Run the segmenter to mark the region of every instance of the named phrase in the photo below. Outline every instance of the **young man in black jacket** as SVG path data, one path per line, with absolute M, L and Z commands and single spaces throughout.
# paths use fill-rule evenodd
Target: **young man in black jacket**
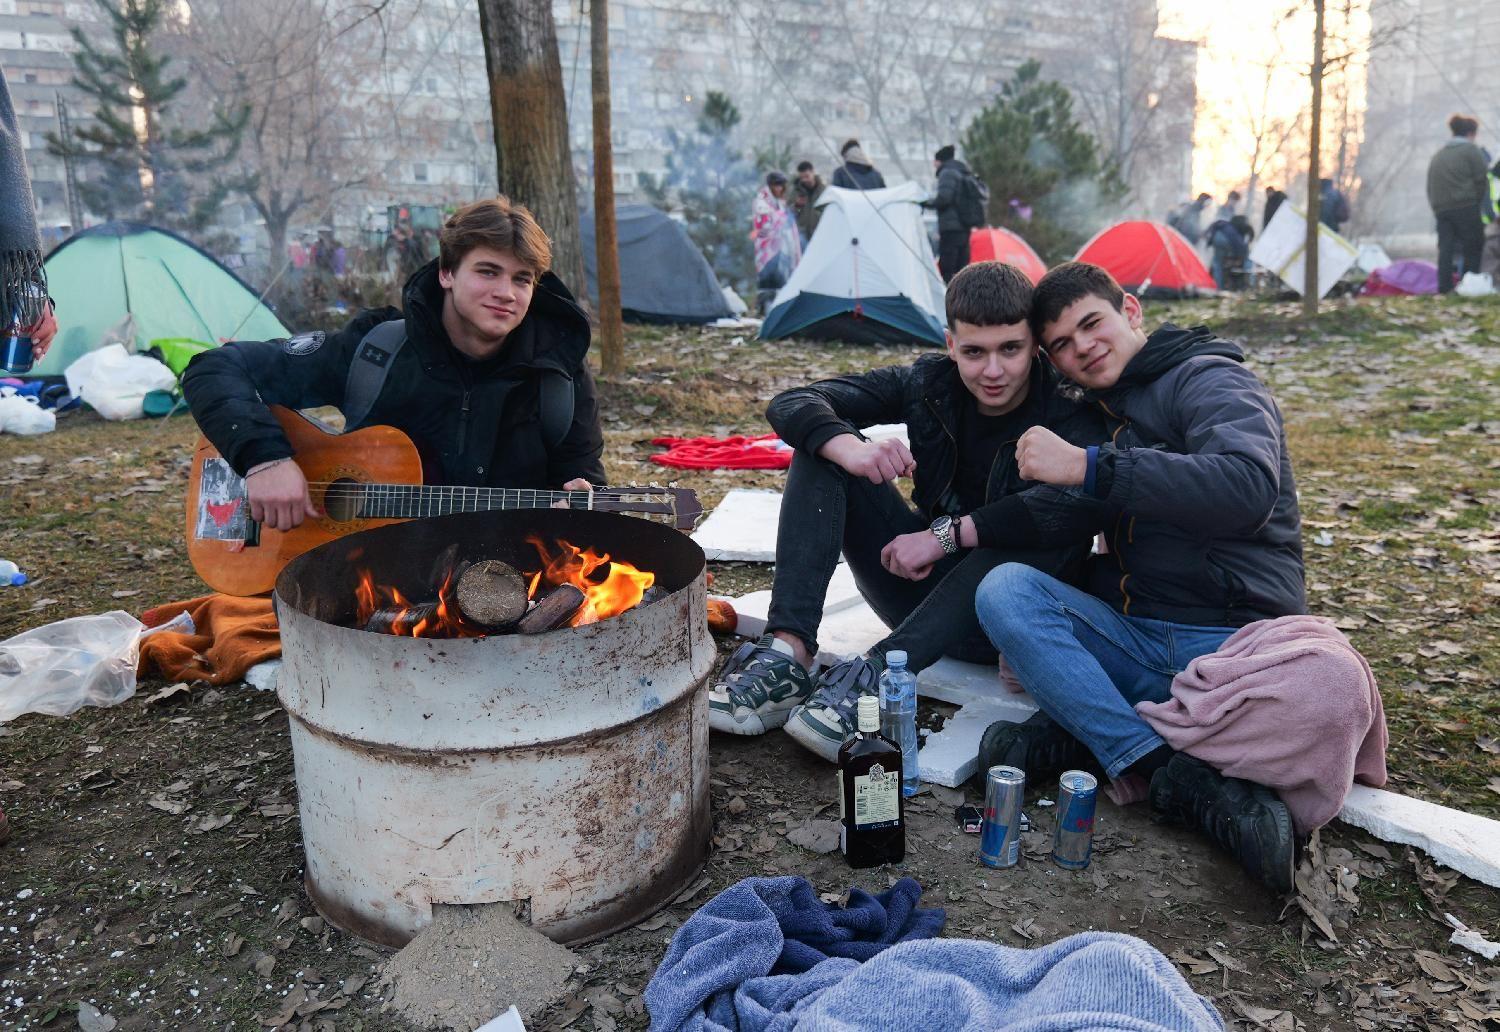
M 363 312 L 338 334 L 307 333 L 282 341 L 234 342 L 195 356 L 183 376 L 183 390 L 199 426 L 246 484 L 252 518 L 282 531 L 319 514 L 286 436 L 266 406 L 276 404 L 299 409 L 333 404 L 345 413 L 348 429 L 377 424 L 392 425 L 408 434 L 423 453 L 430 483 L 449 485 L 581 490 L 604 482 L 603 444 L 594 385 L 586 360 L 590 333 L 587 320 L 566 288 L 550 271 L 551 244 L 528 210 L 501 196 L 467 205 L 449 218 L 439 236 L 440 257 L 418 270 L 405 285 L 402 311 L 391 307 Z
M 1086 529 L 1069 538 L 1057 518 L 1075 522 L 1078 505 L 1056 488 L 1032 488 L 1017 505 L 1062 543 L 1031 550 L 1009 549 L 1006 524 L 991 516 L 993 504 L 1024 489 L 1014 461 L 1015 442 L 1028 427 L 1043 424 L 1082 446 L 1103 440 L 1099 414 L 1056 395 L 1054 374 L 1038 359 L 1026 318 L 1032 286 L 1020 271 L 995 261 L 971 266 L 955 277 L 947 292 L 947 354 L 923 356 L 916 363 L 822 381 L 777 395 L 766 412 L 775 431 L 795 449 L 782 506 L 767 635 L 738 649 L 726 663 L 710 693 L 710 726 L 730 733 L 759 734 L 783 725 L 794 738 L 831 762 L 851 728 L 857 698 L 875 692 L 886 650 L 905 650 L 911 670 L 920 670 L 945 654 L 994 663 L 996 653 L 983 636 L 973 610 L 974 592 L 987 571 L 1008 560 L 1029 562 L 1062 579 L 1075 575 L 1089 547 Z M 833 666 L 814 684 L 811 674 L 825 595 L 842 550 L 863 597 L 893 632 L 862 656 Z M 910 442 L 866 440 L 859 429 L 885 423 L 906 423 Z M 916 512 L 896 488 L 895 480 L 911 476 Z
M 1111 778 L 1133 773 L 1149 781 L 1152 810 L 1158 819 L 1200 826 L 1266 884 L 1282 892 L 1291 888 L 1294 853 L 1289 810 L 1269 789 L 1229 778 L 1169 747 L 1133 709 L 1137 702 L 1167 700 L 1173 678 L 1198 656 L 1213 652 L 1238 628 L 1256 621 L 1306 612 L 1298 501 L 1281 413 L 1266 386 L 1245 366 L 1242 349 L 1202 327 L 1183 329 L 1167 324 L 1147 334 L 1140 304 L 1099 267 L 1072 261 L 1049 272 L 1036 287 L 1030 322 L 1047 359 L 1105 415 L 1111 435 L 1104 445 L 1079 447 L 1038 426 L 1017 443 L 1020 475 L 1062 488 L 1076 488 L 1103 507 L 1108 551 L 1093 562 L 1085 591 L 1024 565 L 1006 564 L 988 574 L 976 597 L 979 620 L 1019 681 L 1044 711 L 1025 724 L 992 724 L 981 745 L 980 765 L 1018 765 L 1038 782 L 1069 767 L 1099 762 Z M 1009 522 L 1013 540 L 1038 547 L 1049 535 L 1016 506 Z

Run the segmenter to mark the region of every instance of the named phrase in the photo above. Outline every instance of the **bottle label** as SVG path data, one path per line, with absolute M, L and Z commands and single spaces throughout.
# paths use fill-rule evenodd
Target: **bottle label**
M 899 824 L 901 791 L 899 770 L 886 772 L 880 764 L 873 765 L 868 774 L 854 777 L 854 826 L 861 829 L 891 827 Z

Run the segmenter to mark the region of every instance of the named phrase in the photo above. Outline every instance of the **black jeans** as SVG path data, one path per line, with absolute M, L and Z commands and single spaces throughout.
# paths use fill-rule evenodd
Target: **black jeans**
M 1465 208 L 1436 212 L 1438 239 L 1438 293 L 1449 293 L 1454 287 L 1454 267 L 1455 249 L 1461 249 L 1462 271 L 1467 272 L 1479 272 L 1484 242 L 1484 231 L 1480 208 L 1478 204 Z
M 943 280 L 946 284 L 960 271 L 970 263 L 970 229 L 939 231 L 939 270 Z
M 894 649 L 907 651 L 910 670 L 921 670 L 945 655 L 971 662 L 994 663 L 997 653 L 980 626 L 975 609 L 975 594 L 987 572 L 1005 562 L 1023 562 L 1062 580 L 1075 583 L 1089 549 L 1087 543 L 1064 549 L 971 549 L 941 559 L 927 578 L 914 582 L 885 571 L 880 562 L 881 551 L 895 536 L 925 529 L 930 522 L 917 513 L 892 484 L 876 485 L 831 463 L 799 451 L 794 453 L 781 508 L 773 586 L 766 630 L 794 633 L 815 655 L 825 596 L 841 552 L 848 563 L 861 595 L 892 632 L 866 652 L 875 656 Z

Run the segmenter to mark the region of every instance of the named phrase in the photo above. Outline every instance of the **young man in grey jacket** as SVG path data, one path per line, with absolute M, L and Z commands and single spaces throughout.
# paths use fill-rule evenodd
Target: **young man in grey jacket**
M 1098 266 L 1073 261 L 1048 272 L 1036 289 L 1029 319 L 1042 351 L 1059 372 L 1102 409 L 1111 436 L 1106 444 L 1079 448 L 1041 427 L 1030 428 L 1017 443 L 1018 470 L 1025 480 L 1082 490 L 1083 495 L 1101 503 L 1108 551 L 1096 558 L 1085 589 L 1074 588 L 1030 567 L 1007 563 L 988 574 L 975 600 L 980 623 L 1043 713 L 1023 724 L 994 724 L 981 744 L 981 768 L 998 763 L 1022 767 L 1036 780 L 1097 760 L 1108 777 L 1136 774 L 1149 781 L 1152 812 L 1157 819 L 1199 826 L 1264 883 L 1281 892 L 1292 887 L 1294 848 L 1289 810 L 1269 789 L 1227 777 L 1185 754 L 1175 753 L 1134 710 L 1136 702 L 1168 700 L 1172 678 L 1197 657 L 1215 651 L 1235 630 L 1251 622 L 1306 612 L 1298 504 L 1282 416 L 1267 387 L 1245 365 L 1241 348 L 1202 327 L 1183 329 L 1167 324 L 1148 334 L 1139 302 Z M 1012 519 L 1008 536 L 1016 546 L 1044 544 L 1046 530 Z

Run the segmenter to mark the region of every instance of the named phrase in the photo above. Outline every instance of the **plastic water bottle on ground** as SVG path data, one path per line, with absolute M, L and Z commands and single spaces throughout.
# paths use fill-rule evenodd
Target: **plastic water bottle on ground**
M 918 740 L 916 725 L 916 676 L 906 669 L 907 655 L 905 651 L 890 651 L 885 654 L 886 668 L 879 680 L 881 725 L 881 734 L 899 746 L 902 754 L 903 794 L 909 798 L 919 791 Z
M 24 585 L 27 581 L 27 577 L 16 564 L 8 560 L 0 559 L 0 586 L 17 586 Z

